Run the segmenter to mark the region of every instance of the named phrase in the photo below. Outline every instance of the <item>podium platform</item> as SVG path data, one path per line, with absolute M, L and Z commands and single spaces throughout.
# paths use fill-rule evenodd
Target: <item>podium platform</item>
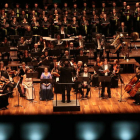
M 65 103 L 61 102 L 61 100 L 57 100 L 57 106 L 56 104 L 56 100 L 54 100 L 53 103 L 53 112 L 57 112 L 70 111 L 80 111 L 80 104 L 78 100 L 77 101 L 77 106 L 76 104 L 76 100 L 71 100 L 70 104 L 69 102 L 68 104 L 66 100 Z

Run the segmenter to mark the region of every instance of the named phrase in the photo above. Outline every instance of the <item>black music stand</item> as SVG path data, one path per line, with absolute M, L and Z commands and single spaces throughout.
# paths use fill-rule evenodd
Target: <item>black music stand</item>
M 75 55 L 76 56 L 80 54 L 80 49 L 72 49 L 74 50 L 70 50 L 70 55 Z
M 98 80 L 100 84 L 101 81 L 101 83 L 104 82 L 110 82 L 111 84 L 111 76 L 99 76 Z M 101 97 L 100 94 L 100 85 L 99 88 L 99 99 Z M 103 99 L 107 99 L 109 98 L 105 98 Z
M 52 79 L 39 79 L 41 80 L 40 83 L 40 84 L 47 83 L 51 83 L 52 85 L 53 81 Z M 47 93 L 47 89 L 46 87 L 46 91 Z
M 19 93 L 17 93 L 18 95 L 18 104 L 13 107 L 24 107 L 21 105 L 19 105 Z M 17 88 L 19 84 L 20 80 L 19 78 L 19 81 L 17 83 L 15 89 L 16 87 L 16 93 L 18 89 Z
M 50 60 L 49 60 L 46 59 L 42 61 L 42 65 L 46 66 L 50 66 L 50 62 L 51 64 Z
M 61 54 L 61 50 L 48 50 L 48 55 L 51 56 L 59 56 Z
M 1 53 L 4 52 L 10 52 L 10 47 L 0 47 L 0 51 Z
M 34 72 L 30 73 L 27 73 L 27 78 L 32 78 L 32 85 L 33 83 L 33 78 L 37 78 L 38 76 L 38 72 Z M 31 103 L 36 102 L 38 101 L 32 101 L 34 100 L 33 97 L 33 84 L 32 86 L 32 98 Z
M 27 46 L 18 46 L 18 51 L 25 50 L 29 50 L 29 47 Z
M 77 81 L 81 83 L 84 81 L 88 81 L 87 82 L 91 79 L 89 77 L 85 77 L 79 76 Z M 80 100 L 84 100 L 88 98 L 83 98 Z M 90 91 L 90 99 L 91 97 L 91 89 Z
M 88 56 L 77 56 L 77 62 L 79 61 L 83 61 L 81 62 L 88 64 Z
M 35 57 L 41 57 L 42 53 L 43 52 L 34 52 L 30 54 L 32 55 L 30 56 Z
M 30 66 L 31 69 L 33 65 L 33 68 L 38 66 L 38 61 L 33 61 L 31 62 L 27 62 L 27 65 Z
M 14 41 L 13 42 L 13 46 L 15 44 L 16 46 L 18 39 L 19 41 L 19 35 L 10 35 L 10 40 Z

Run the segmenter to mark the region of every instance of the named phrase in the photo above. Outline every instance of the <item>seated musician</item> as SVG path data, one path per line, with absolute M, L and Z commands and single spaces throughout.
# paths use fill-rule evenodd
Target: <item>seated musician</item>
M 3 43 L 2 41 L 2 47 L 7 47 L 5 48 L 10 47 L 10 44 L 7 38 L 5 36 L 4 41 Z M 4 58 L 6 55 L 9 61 L 10 53 L 8 52 L 2 52 L 2 60 L 4 60 Z
M 69 47 L 70 50 L 74 50 L 74 46 L 73 42 L 70 42 Z
M 80 50 L 80 55 L 78 56 L 86 56 L 84 54 L 84 50 Z
M 39 63 L 37 64 L 42 65 L 42 62 L 46 60 L 50 60 L 50 57 L 48 55 L 48 51 L 44 51 L 46 52 L 39 58 Z
M 62 58 L 66 59 L 70 59 L 71 57 L 68 50 L 65 50 L 65 52 Z
M 55 41 L 56 46 L 57 45 L 60 45 L 64 42 L 61 40 L 61 36 L 58 34 L 56 38 L 58 39 Z
M 33 100 L 34 98 L 34 92 L 32 78 L 27 78 L 27 73 L 30 73 L 31 72 L 30 68 L 26 68 L 25 73 L 23 76 L 22 87 L 22 93 L 24 93 L 28 101 L 29 100 Z
M 101 35 L 100 34 L 96 34 L 96 37 L 94 41 L 95 48 L 94 51 L 94 58 L 96 59 L 98 55 L 101 59 L 103 55 L 103 40 L 101 39 Z
M 28 36 L 32 38 L 33 33 L 30 26 L 28 26 L 26 31 L 25 32 L 24 36 Z
M 25 50 L 23 55 L 22 62 L 25 62 L 27 65 L 27 63 L 32 61 L 32 60 L 29 54 L 28 50 Z
M 78 46 L 79 50 L 80 49 L 84 48 L 84 44 L 85 42 L 82 36 L 83 35 L 79 35 L 77 40 L 76 40 L 78 43 L 79 48 Z
M 15 88 L 16 84 L 13 79 L 17 74 L 18 73 L 14 72 L 11 77 L 9 74 L 11 71 L 11 67 L 7 66 L 6 69 L 6 71 L 5 71 L 1 74 L 2 78 L 6 83 L 6 89 L 10 88 L 9 89 L 9 93 L 10 91 L 11 93 L 10 97 L 13 97 L 13 89 Z M 18 90 L 20 94 L 21 97 L 24 97 L 22 94 L 21 88 L 19 84 L 18 85 Z
M 101 67 L 102 72 L 100 73 L 102 77 L 103 76 L 110 76 L 111 72 L 111 65 L 107 63 L 109 62 L 107 60 L 105 57 L 103 65 Z M 101 97 L 104 97 L 105 87 L 106 86 L 107 86 L 107 90 L 109 98 L 111 98 L 111 90 L 110 92 L 111 83 L 109 82 L 103 82 L 101 83 L 102 87 Z
M 41 84 L 40 95 L 40 100 L 47 100 L 45 101 L 52 100 L 53 99 L 52 84 L 50 83 L 43 83 Z M 51 73 L 49 71 L 48 73 L 48 68 L 46 67 L 45 69 L 44 67 L 44 71 L 41 75 L 40 79 L 52 79 Z
M 34 44 L 34 48 L 30 51 L 33 53 L 37 53 L 40 52 L 40 48 L 38 48 L 38 44 Z
M 118 32 L 128 32 L 127 28 L 124 23 L 125 22 L 121 22 L 121 26 L 118 28 Z
M 82 88 L 86 88 L 87 90 L 87 92 L 85 98 L 89 97 L 88 96 L 88 94 L 90 90 L 90 80 L 91 76 L 89 72 L 88 74 L 88 68 L 86 67 L 84 67 L 84 72 L 79 75 L 82 77 L 89 77 L 89 81 L 83 81 L 78 87 L 79 90 L 82 96 L 82 98 L 84 98 L 84 94 L 82 90 Z

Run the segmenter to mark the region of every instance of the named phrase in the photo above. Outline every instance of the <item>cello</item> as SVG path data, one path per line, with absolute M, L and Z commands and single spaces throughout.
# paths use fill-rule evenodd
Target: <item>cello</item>
M 125 86 L 124 90 L 129 93 L 132 88 L 132 87 L 138 80 L 137 76 L 136 75 L 130 79 L 129 83 Z
M 138 81 L 136 85 L 133 87 L 129 93 L 131 97 L 134 97 L 135 96 L 137 92 L 140 87 L 140 81 Z

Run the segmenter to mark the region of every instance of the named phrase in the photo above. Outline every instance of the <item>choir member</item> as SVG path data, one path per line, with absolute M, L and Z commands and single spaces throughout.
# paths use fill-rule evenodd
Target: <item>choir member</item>
M 16 17 L 14 17 L 11 23 L 11 34 L 14 35 L 18 35 L 18 27 L 19 23 L 17 21 Z
M 14 11 L 16 14 L 17 20 L 19 23 L 20 19 L 21 11 L 22 11 L 20 7 L 19 8 L 19 3 L 16 3 L 16 9 L 15 7 Z
M 6 19 L 7 18 L 4 18 L 2 24 L 1 22 L 2 35 L 3 38 L 7 36 L 9 33 L 9 25 Z
M 42 36 L 49 36 L 50 24 L 47 17 L 44 17 L 44 21 L 42 21 Z

